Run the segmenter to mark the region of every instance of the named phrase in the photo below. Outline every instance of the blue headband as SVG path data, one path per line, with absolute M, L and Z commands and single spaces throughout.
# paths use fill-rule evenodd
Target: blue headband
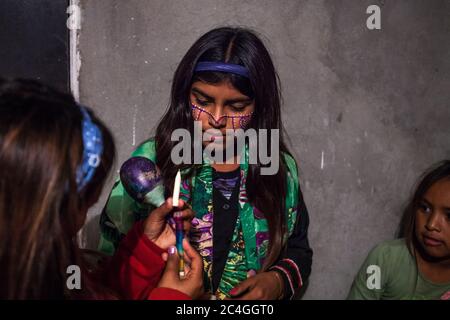
M 79 192 L 91 181 L 96 169 L 100 163 L 103 150 L 103 141 L 101 132 L 98 126 L 92 122 L 91 118 L 85 107 L 80 105 L 80 110 L 83 116 L 82 123 L 83 154 L 82 164 L 78 167 L 77 172 L 76 180 L 78 188 Z
M 235 64 L 220 62 L 198 62 L 194 70 L 194 72 L 205 71 L 213 71 L 220 72 L 233 73 L 244 77 L 249 78 L 249 72 L 247 68 L 243 66 Z

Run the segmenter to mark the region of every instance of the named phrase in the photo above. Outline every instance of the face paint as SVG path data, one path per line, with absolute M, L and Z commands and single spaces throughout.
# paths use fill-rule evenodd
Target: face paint
M 253 112 L 247 114 L 241 115 L 228 115 L 228 114 L 220 116 L 218 120 L 216 120 L 213 114 L 203 108 L 200 107 L 194 104 L 192 104 L 192 108 L 195 122 L 196 121 L 198 121 L 202 113 L 203 112 L 210 116 L 216 124 L 218 124 L 225 118 L 227 122 L 228 118 L 232 119 L 232 123 L 233 129 L 236 129 L 235 119 L 236 120 L 238 124 L 240 129 L 245 129 L 250 121 L 252 116 Z M 197 115 L 194 114 L 197 112 Z

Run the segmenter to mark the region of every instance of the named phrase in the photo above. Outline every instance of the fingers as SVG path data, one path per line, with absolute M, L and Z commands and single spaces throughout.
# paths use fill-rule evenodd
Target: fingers
M 174 214 L 174 218 L 175 217 L 178 219 L 182 219 L 183 221 L 183 230 L 187 232 L 190 230 L 191 226 L 191 220 L 194 218 L 195 214 L 193 210 L 189 208 L 187 208 L 180 211 L 176 211 Z
M 191 220 L 187 220 L 183 222 L 183 229 L 185 232 L 189 232 L 191 227 Z
M 184 255 L 185 261 L 190 259 L 191 263 L 190 269 L 186 275 L 186 277 L 182 280 L 182 284 L 188 288 L 189 288 L 189 295 L 194 299 L 195 299 L 201 296 L 203 292 L 203 262 L 201 257 L 196 251 L 189 243 L 185 238 L 183 244 Z
M 184 266 L 185 277 L 186 277 L 190 274 L 191 270 L 190 265 L 186 264 Z
M 172 230 L 175 231 L 176 229 L 176 223 L 174 219 L 172 218 L 174 217 L 170 217 L 167 222 L 167 223 Z
M 229 292 L 232 297 L 236 297 L 243 294 L 244 293 L 249 290 L 250 290 L 253 284 L 253 278 L 248 278 L 248 279 L 244 281 L 237 286 L 235 287 Z
M 203 262 L 202 258 L 186 239 L 184 239 L 183 242 L 183 247 L 185 251 L 185 255 L 190 261 L 190 269 L 191 267 L 190 273 L 192 276 L 197 278 L 202 279 L 203 269 Z
M 255 294 L 254 290 L 249 290 L 251 291 L 248 291 L 242 295 L 238 297 L 231 299 L 234 300 L 260 300 L 259 295 Z
M 171 246 L 170 248 L 169 246 L 168 252 L 167 261 L 164 273 L 164 276 L 168 276 L 172 278 L 176 277 L 178 280 L 179 274 L 179 257 L 175 246 Z
M 174 208 L 173 204 L 173 200 L 171 197 L 166 199 L 166 200 L 161 206 L 157 208 L 152 211 L 150 217 L 154 220 L 164 220 L 167 215 L 172 212 Z M 180 204 L 176 207 L 178 210 L 178 212 L 182 212 L 178 215 L 184 220 L 190 220 L 194 217 L 194 213 L 186 203 L 186 202 L 181 199 L 180 198 L 179 203 Z
M 178 205 L 174 208 L 177 208 L 179 210 L 183 210 L 191 207 L 190 206 L 190 205 L 186 203 L 183 199 L 179 199 L 178 201 Z M 170 199 L 170 202 L 173 208 L 173 199 L 171 198 L 168 198 L 168 200 Z
M 203 263 L 202 262 L 201 257 L 198 252 L 194 249 L 187 239 L 183 239 L 183 243 L 182 244 L 184 249 L 187 256 L 186 259 L 190 261 L 192 263 L 190 264 L 195 264 L 199 262 Z
M 188 264 L 189 268 L 192 263 L 192 259 L 187 255 L 189 254 L 184 254 L 184 259 L 186 263 L 187 266 Z M 185 241 L 190 242 L 186 239 L 182 240 Z M 184 244 L 183 247 L 184 249 Z
M 181 199 L 179 199 L 177 208 L 181 208 L 180 209 L 185 207 L 185 201 Z M 171 197 L 170 199 L 172 199 Z
M 192 261 L 190 257 L 185 253 L 183 256 L 183 258 L 185 262 L 185 274 L 188 275 L 190 273 L 191 269 L 191 265 Z M 188 242 L 190 241 L 188 240 L 187 240 Z
M 176 214 L 177 218 L 180 218 L 184 220 L 191 220 L 193 219 L 195 215 L 193 210 L 189 208 L 187 208 L 182 210 L 176 211 L 177 215 Z
M 173 243 L 170 241 L 165 241 L 168 239 L 160 239 L 163 233 L 169 229 L 170 232 L 165 234 L 171 239 L 175 236 L 173 234 L 176 228 L 176 219 L 181 219 L 183 231 L 189 232 L 190 228 L 190 222 L 194 216 L 194 212 L 188 206 L 186 202 L 180 199 L 179 204 L 183 207 L 173 207 L 173 202 L 172 198 L 168 198 L 161 206 L 153 210 L 149 216 L 145 221 L 144 226 L 144 233 L 148 236 L 150 240 L 161 246 L 162 248 L 166 248 Z M 179 210 L 174 213 L 173 218 L 171 214 L 174 209 Z
M 168 198 L 161 206 L 157 208 L 152 211 L 150 216 L 152 219 L 159 220 L 164 220 L 167 215 L 172 211 L 173 207 L 172 202 L 172 198 Z

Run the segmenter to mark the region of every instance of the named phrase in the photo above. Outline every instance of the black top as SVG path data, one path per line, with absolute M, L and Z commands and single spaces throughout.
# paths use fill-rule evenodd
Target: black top
M 238 202 L 240 174 L 239 166 L 236 170 L 229 172 L 219 172 L 213 169 L 213 201 L 214 207 L 213 230 L 213 252 L 212 275 L 212 282 L 213 292 L 217 289 L 227 259 L 233 233 L 239 212 Z

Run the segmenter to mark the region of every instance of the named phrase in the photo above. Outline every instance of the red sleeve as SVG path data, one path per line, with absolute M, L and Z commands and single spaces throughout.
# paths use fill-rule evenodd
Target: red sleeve
M 176 299 L 190 299 L 190 297 L 179 291 L 167 288 L 155 288 L 160 280 L 164 269 L 165 263 L 160 255 L 165 251 L 149 240 L 143 232 L 143 220 L 136 223 L 126 236 L 121 242 L 107 269 L 108 270 L 107 281 L 110 287 L 119 294 L 122 298 L 138 300 L 151 299 L 165 300 Z
M 149 300 L 190 300 L 193 299 L 189 296 L 177 290 L 168 288 L 156 288 L 150 293 L 149 298 Z

